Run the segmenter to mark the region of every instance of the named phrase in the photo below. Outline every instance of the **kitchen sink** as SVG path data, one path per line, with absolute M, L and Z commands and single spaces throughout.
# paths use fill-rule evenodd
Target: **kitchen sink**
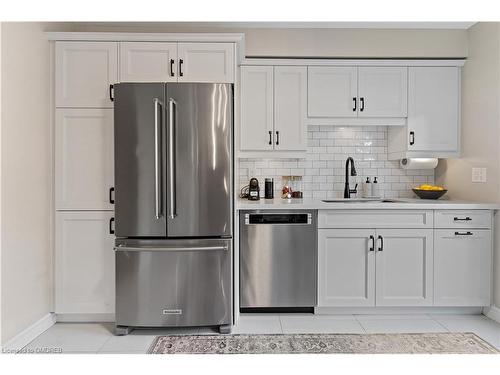
M 329 203 L 375 203 L 379 202 L 384 203 L 397 203 L 398 201 L 393 199 L 371 198 L 338 198 L 334 199 L 330 199 L 322 200 L 322 202 Z

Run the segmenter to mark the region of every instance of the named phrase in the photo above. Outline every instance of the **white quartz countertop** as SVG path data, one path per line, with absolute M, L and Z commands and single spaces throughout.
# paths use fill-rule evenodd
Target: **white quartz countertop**
M 236 210 L 257 210 L 261 209 L 278 210 L 301 209 L 328 209 L 341 210 L 386 209 L 457 209 L 466 210 L 477 209 L 496 210 L 500 209 L 500 203 L 493 203 L 447 200 L 430 200 L 403 198 L 390 199 L 387 201 L 365 201 L 355 200 L 335 202 L 324 202 L 319 199 L 286 199 L 276 198 L 271 200 L 263 198 L 257 201 L 250 201 L 246 199 L 238 198 L 236 202 Z

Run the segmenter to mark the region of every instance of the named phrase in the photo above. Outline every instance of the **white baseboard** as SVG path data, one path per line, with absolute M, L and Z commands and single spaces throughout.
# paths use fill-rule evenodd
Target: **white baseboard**
M 86 322 L 91 323 L 98 322 L 96 323 L 105 322 L 115 322 L 115 313 L 58 313 L 56 316 L 58 322 Z
M 499 308 L 495 306 L 491 306 L 483 309 L 483 314 L 489 318 L 499 323 L 500 323 L 500 308 Z
M 54 313 L 49 313 L 30 326 L 25 329 L 21 332 L 8 341 L 2 348 L 2 353 L 16 352 L 23 348 L 27 345 L 37 337 L 48 329 L 56 323 L 56 317 Z

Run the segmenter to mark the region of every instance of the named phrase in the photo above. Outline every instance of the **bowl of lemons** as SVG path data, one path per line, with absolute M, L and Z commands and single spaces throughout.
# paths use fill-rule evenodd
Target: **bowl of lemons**
M 423 199 L 438 199 L 444 195 L 445 193 L 446 195 L 447 190 L 440 186 L 431 185 L 427 184 L 423 184 L 411 190 L 420 198 Z

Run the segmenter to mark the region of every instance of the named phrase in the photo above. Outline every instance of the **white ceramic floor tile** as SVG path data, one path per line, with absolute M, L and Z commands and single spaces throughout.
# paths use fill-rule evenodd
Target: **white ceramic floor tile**
M 140 351 L 145 352 L 148 350 L 156 336 L 142 335 L 136 335 L 132 333 L 126 336 L 114 336 L 108 339 L 100 349 L 99 352 L 129 352 Z
M 362 314 L 354 315 L 356 319 L 361 320 L 365 319 L 376 320 L 389 320 L 393 319 L 400 320 L 416 320 L 414 319 L 423 320 L 432 320 L 431 316 L 427 314 L 386 314 L 388 315 L 380 314 L 374 315 Z
M 112 337 L 112 333 L 113 325 L 108 323 L 57 323 L 27 345 L 26 349 L 49 348 L 61 348 L 63 353 L 70 353 L 81 352 L 96 353 L 104 344 L 108 340 Z
M 491 344 L 500 349 L 500 324 L 482 315 L 457 316 L 449 315 L 433 315 L 432 317 L 438 322 L 452 332 L 472 332 L 487 341 Z
M 278 334 L 282 333 L 281 325 L 279 315 L 265 315 L 261 316 L 257 315 L 240 315 L 240 317 L 237 325 L 233 327 L 232 333 L 235 334 L 253 333 L 256 334 Z
M 387 319 L 363 317 L 357 317 L 357 319 L 367 333 L 416 333 L 439 332 L 447 332 L 447 329 L 432 319 L 427 318 L 417 319 L 397 319 L 393 318 Z
M 364 333 L 363 328 L 353 316 L 345 315 L 334 316 L 316 315 L 281 315 L 280 317 L 283 331 L 284 334 L 293 333 Z

